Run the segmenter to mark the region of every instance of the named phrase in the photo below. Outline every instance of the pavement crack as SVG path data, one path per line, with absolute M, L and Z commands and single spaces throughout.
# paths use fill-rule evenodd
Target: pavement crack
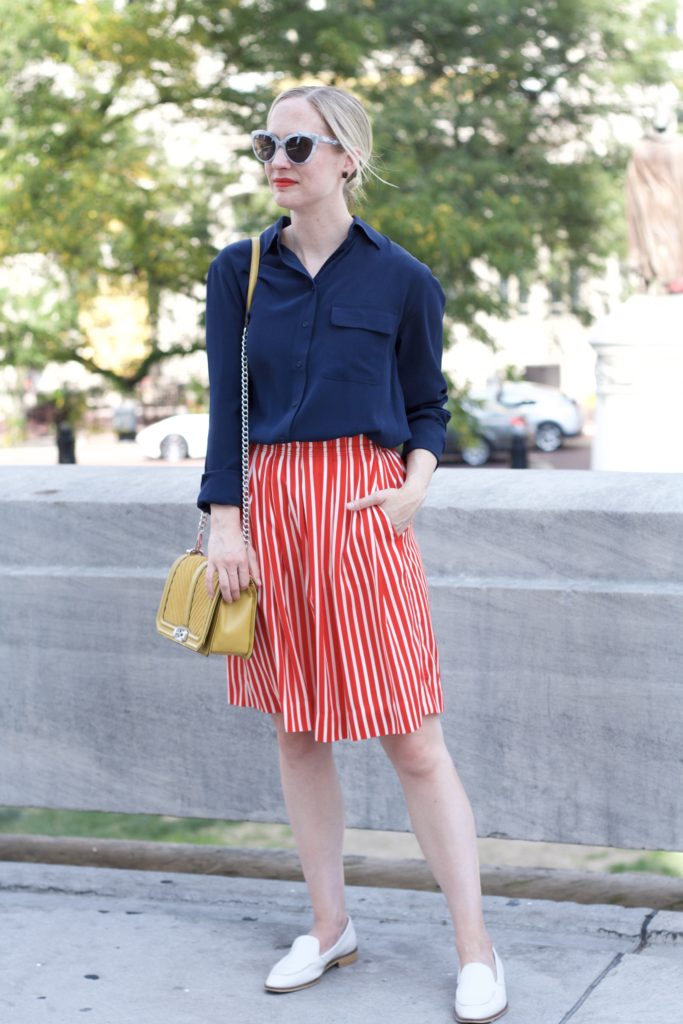
M 48 893 L 58 893 L 64 895 L 82 895 L 103 897 L 111 894 L 103 893 L 101 889 L 82 889 L 84 890 L 49 885 L 43 886 L 35 884 L 21 885 L 23 884 L 1 884 L 0 891 L 8 893 L 17 892 L 25 892 L 37 894 Z
M 655 910 L 645 918 L 641 931 L 641 943 L 635 952 L 639 952 L 650 945 L 656 939 L 677 943 L 683 938 L 683 930 L 661 929 L 654 929 L 649 926 L 656 915 L 661 910 Z
M 634 941 L 636 937 L 633 932 L 627 932 L 629 933 L 622 932 L 617 929 L 610 929 L 601 927 L 596 930 L 600 935 L 614 937 L 620 939 L 629 939 Z M 642 927 L 639 936 L 639 937 L 642 942 Z
M 613 957 L 613 958 L 598 976 L 591 983 L 575 1003 L 560 1020 L 557 1024 L 564 1024 L 572 1018 L 583 1004 L 603 980 L 621 961 L 626 953 L 620 952 Z
M 656 908 L 646 915 L 641 925 L 640 940 L 638 946 L 632 951 L 635 953 L 639 953 L 647 947 L 650 938 L 649 931 L 649 925 L 659 911 Z
M 565 1024 L 572 1018 L 609 973 L 617 967 L 627 952 L 631 955 L 640 953 L 648 945 L 648 929 L 651 922 L 659 911 L 655 909 L 647 914 L 643 920 L 640 929 L 638 945 L 631 950 L 619 952 L 591 983 L 557 1024 Z M 614 930 L 601 928 L 599 932 L 623 938 L 633 938 L 633 934 L 627 935 Z

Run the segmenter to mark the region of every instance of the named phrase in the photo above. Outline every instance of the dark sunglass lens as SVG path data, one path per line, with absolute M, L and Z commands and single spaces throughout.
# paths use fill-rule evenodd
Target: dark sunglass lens
M 263 161 L 268 161 L 273 158 L 275 151 L 275 144 L 269 136 L 264 134 L 260 134 L 253 137 L 253 148 L 256 156 Z
M 300 163 L 305 161 L 310 155 L 312 151 L 313 143 L 311 139 L 305 136 L 297 135 L 288 140 L 285 148 L 288 159 L 295 163 Z

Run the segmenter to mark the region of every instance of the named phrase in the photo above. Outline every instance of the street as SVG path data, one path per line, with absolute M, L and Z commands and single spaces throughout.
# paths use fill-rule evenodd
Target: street
M 119 441 L 112 432 L 90 433 L 77 434 L 76 447 L 77 464 L 95 466 L 135 466 L 164 467 L 179 464 L 147 458 L 135 443 L 130 441 Z M 528 469 L 590 469 L 591 437 L 584 435 L 579 437 L 567 439 L 563 447 L 554 453 L 545 453 L 533 448 L 528 449 Z M 52 437 L 44 437 L 22 445 L 0 448 L 0 466 L 21 465 L 32 466 L 57 464 L 58 458 L 56 444 Z M 440 466 L 474 472 L 489 468 L 504 468 L 509 465 L 509 456 L 496 457 L 483 467 L 474 468 L 467 466 L 456 457 L 445 456 Z M 203 467 L 203 459 L 186 459 L 182 465 L 198 469 Z

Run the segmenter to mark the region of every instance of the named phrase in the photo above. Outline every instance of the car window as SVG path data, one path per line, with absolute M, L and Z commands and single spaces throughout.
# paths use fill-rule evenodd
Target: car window
M 536 398 L 514 398 L 508 395 L 503 395 L 500 400 L 501 403 L 508 408 L 513 408 L 525 405 L 531 405 L 536 404 Z

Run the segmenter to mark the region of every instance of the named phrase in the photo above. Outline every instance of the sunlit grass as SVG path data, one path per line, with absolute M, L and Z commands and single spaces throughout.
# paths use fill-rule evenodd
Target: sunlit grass
M 273 847 L 290 848 L 294 846 L 291 829 L 288 825 L 225 821 L 216 819 L 184 818 L 162 815 L 117 813 L 25 807 L 1 807 L 0 812 L 0 833 L 9 833 L 60 837 L 73 836 L 155 841 L 171 843 L 190 843 L 235 846 Z
M 614 873 L 620 873 L 626 871 L 638 871 L 654 873 L 675 877 L 683 877 L 683 852 L 655 851 L 644 851 L 641 857 L 629 864 L 616 864 L 611 866 L 610 871 Z
M 290 826 L 286 824 L 264 823 L 198 818 L 187 818 L 164 815 L 117 813 L 29 807 L 0 807 L 0 834 L 41 835 L 57 837 L 91 837 L 241 847 L 294 849 L 295 845 Z M 586 847 L 547 843 L 521 844 L 517 841 L 480 840 L 486 851 L 482 862 L 518 865 L 523 862 L 531 866 L 558 867 L 619 873 L 635 871 L 683 878 L 683 852 L 656 851 L 618 851 L 608 847 Z M 413 837 L 402 833 L 357 830 L 348 830 L 354 841 L 348 845 L 356 854 L 388 857 L 421 856 Z M 518 851 L 520 846 L 528 846 L 521 859 Z

